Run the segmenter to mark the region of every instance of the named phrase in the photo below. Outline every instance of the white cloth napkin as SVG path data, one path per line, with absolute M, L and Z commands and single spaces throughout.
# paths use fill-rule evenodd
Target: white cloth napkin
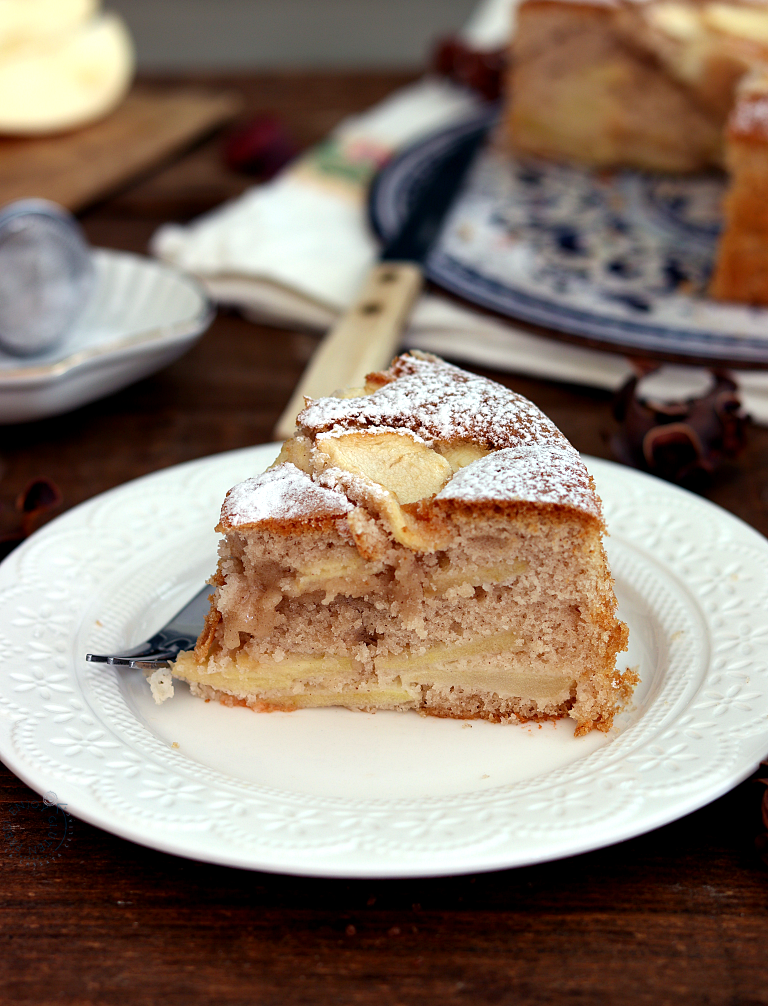
M 471 114 L 480 105 L 476 96 L 448 82 L 427 76 L 361 114 L 347 119 L 322 143 L 301 157 L 273 181 L 250 189 L 243 196 L 186 226 L 166 225 L 153 236 L 152 249 L 157 256 L 197 276 L 217 302 L 238 307 L 251 319 L 291 328 L 327 329 L 354 297 L 377 254 L 377 245 L 366 224 L 365 191 L 376 169 L 398 149 L 437 129 Z M 404 336 L 404 346 L 426 350 L 482 366 L 616 391 L 634 371 L 628 361 L 620 355 L 573 346 L 530 334 L 512 323 L 494 319 L 429 292 L 418 301 Z M 466 43 L 479 49 L 502 47 L 508 37 L 516 0 L 483 0 L 462 32 Z M 756 421 L 768 424 L 768 374 L 745 371 L 737 374 L 744 404 Z M 702 381 L 698 368 L 665 366 L 655 381 L 655 391 L 674 398 L 698 393 Z

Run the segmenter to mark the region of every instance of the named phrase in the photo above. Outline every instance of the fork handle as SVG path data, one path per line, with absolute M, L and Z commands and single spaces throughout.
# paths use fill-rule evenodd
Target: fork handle
M 165 665 L 174 660 L 182 650 L 186 650 L 194 648 L 196 641 L 196 636 L 176 633 L 171 634 L 166 630 L 162 630 L 152 640 L 142 646 L 117 654 L 107 655 L 90 653 L 86 654 L 86 662 L 105 663 L 111 666 L 123 666 L 134 667 L 140 665 L 154 664 L 158 666 Z
M 418 265 L 408 262 L 386 262 L 375 265 L 371 270 L 356 300 L 323 339 L 302 376 L 275 429 L 275 439 L 284 440 L 294 435 L 296 415 L 305 407 L 304 397 L 316 398 L 331 394 L 335 389 L 363 386 L 366 374 L 387 367 L 398 348 L 403 327 L 423 284 L 423 273 Z

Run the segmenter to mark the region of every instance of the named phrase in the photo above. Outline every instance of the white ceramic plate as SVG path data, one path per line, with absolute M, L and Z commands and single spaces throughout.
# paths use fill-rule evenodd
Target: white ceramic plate
M 62 345 L 33 359 L 21 359 L 0 350 L 0 423 L 24 422 L 62 413 L 112 393 L 166 366 L 183 354 L 210 324 L 214 314 L 208 299 L 195 279 L 147 257 L 101 249 L 93 252 L 96 274 L 95 288 L 85 311 Z
M 202 702 L 178 684 L 176 698 L 156 707 L 141 673 L 118 673 L 84 662 L 85 652 L 119 650 L 149 636 L 191 596 L 215 566 L 217 536 L 212 532 L 226 488 L 267 466 L 277 449 L 268 445 L 204 459 L 157 473 L 104 494 L 63 515 L 23 544 L 0 567 L 0 757 L 37 792 L 53 792 L 74 814 L 109 831 L 157 849 L 227 865 L 300 874 L 353 877 L 436 875 L 502 868 L 557 858 L 610 844 L 671 821 L 711 801 L 746 777 L 768 750 L 768 542 L 748 526 L 703 499 L 629 469 L 588 458 L 606 507 L 611 536 L 607 542 L 623 616 L 630 625 L 631 645 L 621 664 L 638 665 L 642 676 L 633 707 L 610 732 L 574 739 L 571 724 L 507 725 L 456 722 L 395 713 L 365 714 L 336 709 L 264 714 Z

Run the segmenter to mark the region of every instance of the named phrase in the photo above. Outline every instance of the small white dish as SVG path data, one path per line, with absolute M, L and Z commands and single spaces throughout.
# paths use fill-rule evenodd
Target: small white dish
M 128 253 L 101 249 L 92 251 L 96 277 L 89 303 L 63 344 L 30 360 L 0 351 L 0 423 L 19 423 L 64 413 L 120 389 L 168 365 L 184 353 L 209 326 L 214 313 L 210 302 L 195 279 L 152 259 Z
M 0 564 L 0 758 L 38 793 L 51 793 L 76 816 L 125 838 L 178 855 L 233 866 L 306 875 L 352 877 L 441 875 L 511 867 L 568 856 L 630 838 L 676 819 L 715 799 L 749 775 L 768 750 L 768 540 L 725 511 L 690 493 L 625 467 L 586 458 L 603 500 L 611 536 L 607 541 L 622 616 L 630 626 L 630 650 L 619 658 L 622 666 L 638 666 L 642 678 L 631 707 L 608 733 L 574 738 L 572 722 L 508 725 L 423 718 L 414 713 L 363 714 L 335 708 L 264 714 L 197 700 L 178 682 L 174 699 L 155 707 L 143 675 L 86 663 L 85 652 L 116 652 L 148 637 L 191 597 L 215 567 L 217 538 L 213 530 L 226 489 L 271 464 L 278 445 L 266 445 L 171 467 L 98 496 L 49 523 Z

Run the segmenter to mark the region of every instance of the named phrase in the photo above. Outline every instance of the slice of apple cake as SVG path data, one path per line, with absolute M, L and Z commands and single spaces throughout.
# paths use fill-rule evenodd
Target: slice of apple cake
M 616 601 L 601 539 L 604 528 L 600 502 L 580 456 L 549 419 L 521 395 L 422 353 L 399 356 L 388 371 L 370 375 L 365 386 L 307 404 L 273 468 L 232 488 L 225 500 L 218 529 L 223 535 L 210 612 L 195 651 L 181 654 L 172 672 L 198 695 L 265 711 L 336 705 L 362 709 L 414 710 L 436 716 L 498 720 L 573 717 L 579 732 L 608 728 L 637 681 L 633 673 L 616 671 L 616 655 L 626 646 L 627 628 L 616 618 Z

